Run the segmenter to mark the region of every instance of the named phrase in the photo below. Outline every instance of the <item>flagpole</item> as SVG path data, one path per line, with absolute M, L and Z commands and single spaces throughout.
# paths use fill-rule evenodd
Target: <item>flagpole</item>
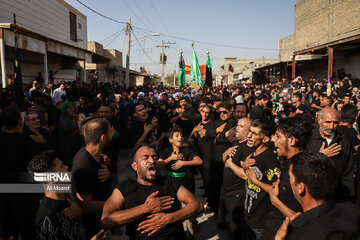
M 21 112 L 25 111 L 25 105 L 24 94 L 22 78 L 21 68 L 19 60 L 19 55 L 18 44 L 17 40 L 18 40 L 17 34 L 16 15 L 17 14 L 13 14 L 14 22 L 14 28 L 15 42 L 14 53 L 15 51 L 14 70 L 14 76 L 15 92 L 15 96 L 16 104 L 20 111 Z

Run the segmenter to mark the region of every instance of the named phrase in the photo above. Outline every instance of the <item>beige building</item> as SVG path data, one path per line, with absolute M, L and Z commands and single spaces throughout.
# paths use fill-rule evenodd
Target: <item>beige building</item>
M 290 61 L 292 76 L 302 75 L 306 77 L 321 77 L 333 74 L 337 69 L 342 68 L 348 73 L 350 73 L 356 78 L 360 78 L 360 0 L 295 0 L 295 34 L 279 40 L 279 60 L 283 62 Z
M 252 73 L 256 68 L 264 66 L 278 62 L 278 59 L 244 59 L 230 58 L 226 58 L 222 61 L 220 69 L 221 69 L 216 75 L 216 85 L 227 84 L 232 84 L 237 82 L 252 83 L 253 79 Z M 230 64 L 233 68 L 233 73 L 230 68 Z
M 91 52 L 93 61 L 97 63 L 86 63 L 86 67 L 87 77 L 91 79 L 97 78 L 95 79 L 101 82 L 110 82 L 114 81 L 118 82 L 122 87 L 125 83 L 125 69 L 123 66 L 123 62 L 122 53 L 115 49 L 104 49 L 102 45 L 91 40 L 88 44 L 88 50 Z M 148 74 L 143 67 L 140 72 L 133 70 L 129 69 L 129 85 L 141 85 L 148 84 L 153 79 L 153 75 Z M 93 74 L 96 73 L 96 75 Z
M 58 80 L 85 80 L 84 62 L 91 62 L 91 54 L 87 50 L 87 20 L 86 16 L 62 0 L 33 0 L 29 1 L 17 0 L 0 0 L 0 40 L 1 70 L 2 84 L 6 85 L 6 78 L 13 75 L 15 36 L 14 20 L 13 15 L 16 14 L 16 18 L 18 37 L 18 44 L 20 51 L 20 61 L 24 83 L 30 83 L 41 72 L 46 83 L 50 70 Z

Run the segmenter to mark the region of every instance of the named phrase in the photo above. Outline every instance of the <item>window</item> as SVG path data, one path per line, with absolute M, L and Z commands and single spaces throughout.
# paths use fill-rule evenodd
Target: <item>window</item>
M 71 40 L 76 42 L 77 40 L 77 22 L 76 15 L 70 12 L 70 38 Z

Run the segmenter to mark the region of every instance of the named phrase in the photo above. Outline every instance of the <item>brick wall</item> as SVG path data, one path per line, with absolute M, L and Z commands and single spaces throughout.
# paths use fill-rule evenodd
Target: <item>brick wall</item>
M 341 39 L 359 34 L 360 34 L 360 0 L 298 0 L 295 5 L 295 49 L 296 51 L 305 49 Z

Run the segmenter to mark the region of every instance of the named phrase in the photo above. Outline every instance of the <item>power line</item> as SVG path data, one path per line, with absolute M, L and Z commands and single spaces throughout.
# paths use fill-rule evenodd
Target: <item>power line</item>
M 144 17 L 152 27 L 156 30 L 156 28 L 152 23 L 147 17 L 143 11 L 137 3 L 136 0 L 133 0 L 133 2 L 134 2 L 136 6 L 140 11 Z
M 138 40 L 138 39 L 135 34 L 135 33 L 132 29 L 131 27 L 131 30 L 136 40 L 143 51 L 144 53 L 149 59 L 150 60 L 155 63 L 157 62 L 155 61 L 150 57 L 149 56 L 142 46 Z
M 166 31 L 170 34 L 169 30 L 167 28 L 165 23 L 162 19 L 160 14 L 159 13 L 157 9 L 153 3 L 152 0 L 149 0 L 150 3 L 155 11 L 155 12 L 160 20 L 160 21 L 164 27 Z
M 130 7 L 126 1 L 128 0 L 122 0 L 122 1 L 127 7 L 135 16 L 148 30 L 149 28 L 145 22 L 144 23 L 140 17 L 139 19 L 139 17 L 134 10 Z
M 119 32 L 116 36 L 112 37 L 114 38 L 108 42 L 104 47 L 106 47 L 112 43 L 114 41 L 120 36 L 122 32 Z
M 124 28 L 122 29 L 119 31 L 118 31 L 111 35 L 100 41 L 98 42 L 100 43 L 104 42 L 114 36 L 118 34 L 119 33 L 120 33 L 126 29 Z
M 89 7 L 80 1 L 78 0 L 74 0 L 76 1 L 91 11 L 109 20 L 122 24 L 127 24 L 126 22 L 122 22 L 112 18 L 104 15 Z
M 233 48 L 239 49 L 256 50 L 276 51 L 279 49 L 261 48 L 246 47 L 240 46 L 226 45 L 222 44 L 196 40 L 190 39 L 185 38 L 172 35 L 168 34 L 160 33 L 161 35 L 166 36 L 177 39 L 186 41 L 198 43 L 202 44 L 206 44 L 220 47 Z M 79 0 L 75 0 L 88 9 L 93 12 L 109 20 L 122 24 L 127 24 L 126 22 L 122 22 L 112 18 L 104 15 L 94 10 L 83 3 Z M 133 29 L 134 28 L 140 29 L 148 32 L 153 32 L 153 31 L 146 29 L 145 29 L 132 25 Z M 134 11 L 130 8 L 126 2 L 127 1 L 123 1 L 129 8 L 134 14 L 136 16 L 137 16 Z M 144 22 L 142 23 L 148 28 Z

